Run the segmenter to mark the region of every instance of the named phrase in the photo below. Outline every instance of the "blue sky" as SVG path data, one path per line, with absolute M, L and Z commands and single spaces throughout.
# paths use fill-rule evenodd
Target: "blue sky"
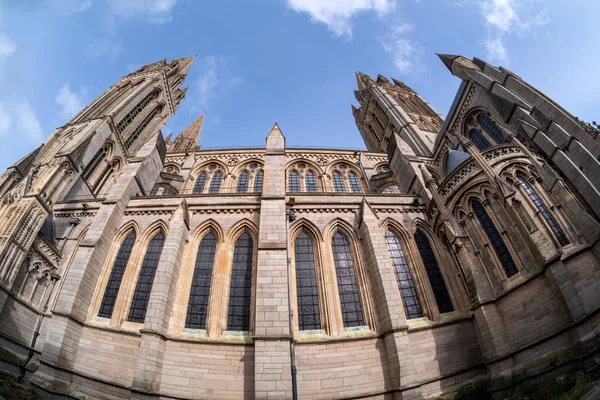
M 600 102 L 599 57 L 600 29 L 596 28 L 600 5 L 596 0 L 563 1 L 555 0 L 93 0 L 0 0 L 0 168 L 5 168 L 36 147 L 53 131 L 125 74 L 146 63 L 198 54 L 185 85 L 191 86 L 186 100 L 162 133 L 183 131 L 202 111 L 207 111 L 201 142 L 204 148 L 231 146 L 262 146 L 273 123 L 278 122 L 290 146 L 365 148 L 349 111 L 356 85 L 354 72 L 359 70 L 375 77 L 378 73 L 405 81 L 445 116 L 459 84 L 436 57 L 435 52 L 476 56 L 496 65 L 503 65 L 532 83 L 577 116 L 589 121 L 597 119 Z

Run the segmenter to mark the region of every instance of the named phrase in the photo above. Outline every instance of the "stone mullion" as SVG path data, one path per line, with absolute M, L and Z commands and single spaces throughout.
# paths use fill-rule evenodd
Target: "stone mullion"
M 566 217 L 561 205 L 550 197 L 549 193 L 539 181 L 533 178 L 532 187 L 545 204 L 551 213 L 557 221 L 565 234 L 571 242 L 579 240 L 578 235 L 568 219 Z M 551 229 L 548 229 L 550 233 L 557 243 L 557 246 L 561 246 L 555 237 Z
M 176 283 L 182 259 L 183 251 L 188 230 L 186 201 L 183 201 L 172 217 L 158 264 L 149 299 L 143 329 L 141 329 L 141 339 L 135 375 L 133 380 L 132 387 L 141 391 L 150 392 L 157 392 L 160 388 L 163 361 L 166 344 L 166 336 L 171 314 L 173 310 L 173 302 L 175 295 Z
M 207 333 L 210 338 L 218 338 L 226 328 L 227 322 L 227 318 L 228 296 L 225 295 L 228 293 L 228 283 L 231 277 L 231 270 L 230 266 L 232 261 L 232 250 L 224 242 L 219 245 L 211 287 L 207 318 Z
M 344 331 L 344 327 L 339 294 L 337 282 L 337 278 L 331 244 L 331 237 L 325 240 L 322 254 L 323 258 L 323 283 L 324 291 L 328 294 L 325 305 L 328 312 L 328 329 L 327 333 L 332 336 L 340 336 Z

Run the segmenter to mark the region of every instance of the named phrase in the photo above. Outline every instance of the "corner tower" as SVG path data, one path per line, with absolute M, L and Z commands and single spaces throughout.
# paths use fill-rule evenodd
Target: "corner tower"
M 396 139 L 405 154 L 410 154 L 420 156 L 430 156 L 434 147 L 435 139 L 443 123 L 441 115 L 436 111 L 413 90 L 401 82 L 393 79 L 393 84 L 386 78 L 380 75 L 375 80 L 359 71 L 356 75 L 358 87 L 355 96 L 360 105 L 359 109 L 352 105 L 352 111 L 358 128 L 369 151 L 380 152 L 387 152 L 387 148 L 393 136 L 398 135 Z

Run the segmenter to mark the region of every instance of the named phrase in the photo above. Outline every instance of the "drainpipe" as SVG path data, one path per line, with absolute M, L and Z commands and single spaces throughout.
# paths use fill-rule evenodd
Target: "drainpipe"
M 44 317 L 48 309 L 49 302 L 52 295 L 53 290 L 52 291 L 48 295 L 45 302 L 43 312 L 38 316 L 35 329 L 28 353 L 28 355 L 20 367 L 20 373 L 17 379 L 17 383 L 21 383 L 26 374 L 26 367 L 33 357 L 35 345 L 40 332 L 41 325 Z M 60 278 L 60 275 L 52 274 L 51 279 L 53 289 L 56 283 Z
M 292 298 L 292 276 L 291 272 L 290 235 L 289 225 L 291 221 L 295 220 L 296 217 L 294 211 L 287 208 L 286 213 L 286 237 L 287 243 L 286 250 L 287 254 L 288 288 L 289 319 L 289 330 L 292 337 L 290 341 L 290 357 L 291 367 L 292 389 L 293 400 L 298 400 L 297 389 L 297 375 L 295 359 L 295 349 L 293 337 L 293 315 L 294 317 Z

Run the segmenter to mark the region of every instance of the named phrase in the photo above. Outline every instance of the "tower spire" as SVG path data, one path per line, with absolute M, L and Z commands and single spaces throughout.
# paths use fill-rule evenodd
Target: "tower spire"
M 177 152 L 190 151 L 197 148 L 201 133 L 205 114 L 203 112 L 191 125 L 176 137 L 173 143 L 173 147 L 169 150 L 172 152 Z

